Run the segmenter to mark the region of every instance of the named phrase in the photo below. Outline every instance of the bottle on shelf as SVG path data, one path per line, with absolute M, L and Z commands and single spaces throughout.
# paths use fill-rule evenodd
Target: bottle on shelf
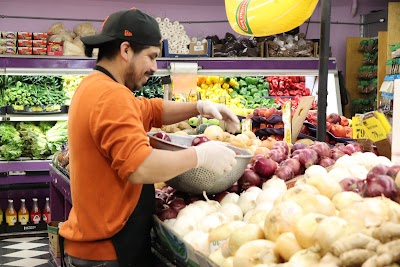
M 31 222 L 35 224 L 39 224 L 39 223 L 41 219 L 41 212 L 38 205 L 37 198 L 33 198 L 33 204 L 32 209 L 30 215 Z
M 0 226 L 3 222 L 3 212 L 1 208 L 0 209 Z
M 18 221 L 19 221 L 21 225 L 27 225 L 29 221 L 29 212 L 27 208 L 26 209 L 25 199 L 21 199 L 21 207 L 18 213 Z
M 43 221 L 47 223 L 47 224 L 50 223 L 51 219 L 51 215 L 50 206 L 49 198 L 47 197 L 46 196 L 46 201 L 45 205 L 43 209 L 42 215 Z
M 14 226 L 17 221 L 17 213 L 15 209 L 14 210 L 13 200 L 9 199 L 8 202 L 8 208 L 6 210 L 6 223 L 10 226 Z

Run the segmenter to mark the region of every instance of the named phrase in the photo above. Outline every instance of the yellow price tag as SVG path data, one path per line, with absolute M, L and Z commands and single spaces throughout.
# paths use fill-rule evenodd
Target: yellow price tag
M 387 139 L 387 135 L 386 131 L 380 122 L 376 117 L 371 117 L 364 119 L 362 123 L 363 127 L 369 139 L 373 141 L 373 142 L 377 142 L 382 140 Z
M 285 103 L 282 108 L 282 118 L 284 125 L 284 138 L 285 142 L 289 145 L 291 145 L 292 136 L 292 132 L 291 127 L 292 129 L 292 124 L 291 117 L 292 119 L 291 112 L 291 102 L 289 101 Z
M 353 117 L 352 118 L 352 123 L 353 139 L 367 139 L 367 136 L 365 131 L 363 128 L 362 122 L 362 118 L 359 116 L 355 116 Z

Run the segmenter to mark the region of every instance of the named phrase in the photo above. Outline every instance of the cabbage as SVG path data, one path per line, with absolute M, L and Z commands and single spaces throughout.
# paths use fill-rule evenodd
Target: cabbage
M 48 149 L 46 136 L 40 128 L 32 123 L 19 123 L 18 127 L 21 134 L 24 146 L 24 155 L 29 157 L 42 158 L 40 159 L 46 158 L 51 155 L 50 150 Z M 42 127 L 51 127 L 47 124 L 42 124 Z
M 46 135 L 47 141 L 48 141 L 47 146 L 51 153 L 52 154 L 53 154 L 58 151 L 62 151 L 62 145 L 67 142 L 68 138 L 67 134 L 68 134 L 67 128 L 68 122 L 66 121 L 58 121 L 52 128 L 47 131 Z
M 0 125 L 0 156 L 6 159 L 7 160 L 12 160 L 16 159 L 20 157 L 22 153 L 22 148 L 23 146 L 21 138 L 19 133 L 14 126 L 10 123 L 3 123 L 1 124 Z

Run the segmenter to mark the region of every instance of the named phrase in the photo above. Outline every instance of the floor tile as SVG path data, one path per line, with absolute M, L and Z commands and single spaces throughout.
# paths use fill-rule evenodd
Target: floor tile
M 34 267 L 47 264 L 49 260 L 39 259 L 25 258 L 27 259 L 22 259 L 6 263 L 4 266 L 12 266 L 29 267 Z
M 41 247 L 46 246 L 46 244 L 34 243 L 17 243 L 17 244 L 6 246 L 2 248 L 11 249 L 17 249 L 24 250 L 33 249 Z
M 44 254 L 48 254 L 49 253 L 45 251 L 27 250 L 20 250 L 20 251 L 7 254 L 1 256 L 6 257 L 23 258 L 31 258 L 39 256 Z
M 40 237 L 24 237 L 20 238 L 15 238 L 5 239 L 1 241 L 10 242 L 30 242 L 38 240 L 46 239 L 48 238 Z

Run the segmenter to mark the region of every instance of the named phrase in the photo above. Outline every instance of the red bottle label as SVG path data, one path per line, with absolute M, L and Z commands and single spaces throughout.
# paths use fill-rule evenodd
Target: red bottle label
M 41 215 L 40 213 L 38 214 L 31 214 L 31 222 L 33 222 L 35 224 L 39 224 L 39 223 L 41 219 Z
M 51 219 L 51 217 L 50 213 L 44 213 L 42 216 L 43 221 L 47 223 L 47 224 L 50 223 Z

